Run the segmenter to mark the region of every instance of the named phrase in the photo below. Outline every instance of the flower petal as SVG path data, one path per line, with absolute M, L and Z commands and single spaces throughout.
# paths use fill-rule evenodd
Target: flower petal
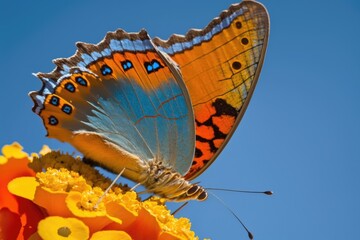
M 35 233 L 31 235 L 28 239 L 29 240 L 43 240 L 38 233 L 39 232 L 35 232 Z
M 132 239 L 126 232 L 122 231 L 108 230 L 104 230 L 106 231 L 101 231 L 94 233 L 90 239 L 91 240 L 106 240 L 110 239 L 123 240 L 132 240 Z
M 9 208 L 12 212 L 17 212 L 18 206 L 17 198 L 10 193 L 7 186 L 9 182 L 15 178 L 22 176 L 34 176 L 35 174 L 33 170 L 28 167 L 29 160 L 26 153 L 21 151 L 22 147 L 17 143 L 13 143 L 12 145 L 5 145 L 2 149 L 4 156 L 1 156 L 0 171 L 1 175 L 0 176 L 0 196 L 1 194 L 0 203 L 0 208 L 5 207 Z
M 157 240 L 185 240 L 190 239 L 188 238 L 177 236 L 169 232 L 162 232 Z
M 69 217 L 73 216 L 74 215 L 70 212 L 65 203 L 65 200 L 68 194 L 67 192 L 59 191 L 52 191 L 46 188 L 39 186 L 36 190 L 34 198 L 34 203 L 46 209 L 47 213 L 50 215 Z
M 8 187 L 9 192 L 10 192 L 15 195 L 31 200 L 33 200 L 35 195 L 36 189 L 39 185 L 40 184 L 36 181 L 35 177 L 18 177 L 9 182 Z
M 19 215 L 13 212 L 12 212 L 7 208 L 3 208 L 1 209 L 0 210 L 0 239 L 17 239 L 18 236 L 21 228 L 21 220 Z
M 6 157 L 0 155 L 0 165 L 6 164 L 7 162 L 8 161 Z
M 22 151 L 23 148 L 19 143 L 15 142 L 10 145 L 6 145 L 2 148 L 2 152 L 5 157 L 8 158 L 17 158 L 15 159 L 27 158 L 28 156 L 28 154 Z
M 112 224 L 112 226 L 108 226 L 109 228 L 107 229 L 121 229 L 121 230 L 125 229 L 135 221 L 138 215 L 137 211 L 132 210 L 128 208 L 125 204 L 118 203 L 114 201 L 106 204 L 106 209 L 108 214 L 112 217 L 116 219 L 120 219 L 120 225 L 116 224 L 117 225 Z
M 39 222 L 38 227 L 38 232 L 41 238 L 45 240 L 62 240 L 65 238 L 68 240 L 84 240 L 89 238 L 89 228 L 81 221 L 77 219 L 73 218 L 64 218 L 56 216 L 50 216 Z
M 36 204 L 32 201 L 34 201 L 36 189 L 37 189 L 39 184 L 34 177 L 20 177 L 13 180 L 8 184 L 8 188 L 11 193 L 17 196 L 17 201 L 19 205 L 18 210 L 21 220 L 23 226 L 20 234 L 26 239 L 35 232 L 39 221 L 47 215 L 43 209 L 38 206 L 41 206 Z M 52 197 L 44 197 L 46 204 L 50 204 L 55 202 L 49 201 Z
M 4 155 L 1 158 L 7 161 L 1 161 L 0 168 L 1 175 L 0 176 L 0 208 L 4 207 L 17 214 L 20 219 L 21 226 L 20 228 L 19 235 L 21 238 L 28 239 L 30 235 L 35 232 L 38 223 L 46 214 L 43 209 L 32 202 L 35 188 L 37 187 L 33 177 L 25 177 L 25 181 L 21 178 L 24 176 L 34 176 L 35 172 L 28 167 L 29 159 L 26 153 L 22 152 L 22 147 L 17 143 L 10 145 L 4 146 L 2 150 Z M 4 226 L 2 222 L 0 228 Z M 15 227 L 13 231 L 16 231 Z
M 156 218 L 145 209 L 141 209 L 139 212 L 139 215 L 135 222 L 129 226 L 125 231 L 131 235 L 133 239 L 137 240 L 156 239 L 158 238 L 161 229 L 159 223 Z

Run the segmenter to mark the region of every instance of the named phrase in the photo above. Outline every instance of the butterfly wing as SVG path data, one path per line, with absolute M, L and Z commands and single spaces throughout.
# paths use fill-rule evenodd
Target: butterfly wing
M 195 138 L 194 119 L 191 103 L 185 86 L 176 67 L 160 53 L 152 43 L 145 31 L 135 34 L 129 34 L 121 30 L 108 34 L 103 41 L 97 45 L 78 43 L 78 51 L 71 58 L 54 60 L 57 66 L 53 72 L 36 74 L 44 82 L 41 91 L 29 93 L 35 104 L 33 110 L 42 118 L 49 137 L 55 138 L 70 143 L 87 157 L 116 173 L 125 168 L 124 176 L 139 182 L 143 174 L 147 174 L 146 161 L 158 157 L 162 159 L 165 166 L 169 166 L 181 174 L 186 174 L 193 158 Z
M 220 16 L 213 20 L 204 30 L 190 30 L 185 36 L 173 35 L 166 41 L 157 38 L 153 40 L 160 50 L 168 54 L 179 66 L 184 80 L 190 94 L 194 110 L 196 125 L 196 146 L 195 155 L 192 166 L 185 178 L 192 179 L 202 173 L 216 158 L 231 137 L 243 115 L 249 102 L 258 79 L 264 58 L 269 32 L 269 19 L 266 9 L 260 4 L 254 1 L 245 1 L 231 6 L 227 11 L 222 12 Z

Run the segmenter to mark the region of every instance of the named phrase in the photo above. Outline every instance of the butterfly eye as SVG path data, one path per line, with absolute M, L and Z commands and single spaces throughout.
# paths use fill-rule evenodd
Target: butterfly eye
M 193 195 L 195 193 L 199 190 L 200 187 L 195 185 L 193 186 L 189 189 L 188 188 L 187 195 L 189 196 Z
M 203 191 L 205 192 L 203 192 L 199 195 L 197 199 L 200 201 L 206 200 L 208 196 L 207 192 Z

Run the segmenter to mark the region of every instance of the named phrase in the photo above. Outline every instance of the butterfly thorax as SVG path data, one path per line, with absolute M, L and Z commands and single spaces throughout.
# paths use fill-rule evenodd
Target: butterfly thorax
M 206 191 L 203 187 L 193 184 L 188 181 L 180 174 L 176 171 L 170 167 L 164 165 L 162 161 L 156 158 L 155 159 L 148 161 L 149 166 L 148 170 L 149 172 L 142 183 L 147 189 L 149 191 L 171 201 L 180 201 L 197 200 L 201 201 L 206 200 L 208 195 Z

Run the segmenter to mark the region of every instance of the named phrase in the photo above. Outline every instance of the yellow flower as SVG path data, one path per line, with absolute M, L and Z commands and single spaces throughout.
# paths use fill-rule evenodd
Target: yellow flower
M 136 192 L 130 190 L 129 187 L 115 184 L 106 195 L 104 191 L 111 185 L 111 180 L 104 177 L 94 168 L 82 162 L 80 158 L 75 158 L 70 155 L 54 151 L 49 152 L 40 157 L 33 155 L 30 165 L 37 173 L 29 176 L 19 176 L 12 179 L 8 185 L 9 194 L 28 201 L 38 208 L 44 210 L 41 220 L 33 231 L 30 239 L 101 239 L 114 239 L 135 240 L 150 239 L 169 240 L 198 239 L 191 229 L 190 221 L 185 218 L 176 219 L 166 207 L 163 199 L 154 197 L 145 201 L 141 201 Z M 28 163 L 31 158 L 27 158 Z M 0 158 L 0 162 L 4 160 Z
M 81 221 L 75 218 L 64 218 L 57 216 L 52 216 L 44 219 L 39 222 L 38 226 L 38 230 L 37 232 L 40 237 L 45 240 L 61 240 L 65 239 L 72 240 L 85 240 L 89 238 L 89 228 Z

